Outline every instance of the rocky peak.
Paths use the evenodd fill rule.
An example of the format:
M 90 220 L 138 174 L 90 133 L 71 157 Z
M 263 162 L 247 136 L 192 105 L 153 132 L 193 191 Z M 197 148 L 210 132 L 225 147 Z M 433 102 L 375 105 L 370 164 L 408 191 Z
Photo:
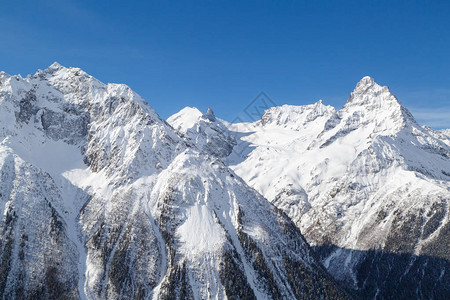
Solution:
M 231 152 L 236 143 L 235 138 L 223 123 L 222 120 L 216 118 L 212 109 L 208 108 L 207 112 L 203 114 L 197 109 L 195 108 L 186 107 L 174 115 L 168 118 L 167 122 L 178 132 L 182 134 L 199 149 L 204 152 L 215 156 L 221 158 L 227 157 Z
M 82 146 L 87 162 L 93 171 L 105 170 L 110 174 L 132 176 L 141 160 L 146 159 L 146 165 L 153 170 L 157 166 L 165 166 L 171 159 L 180 140 L 172 130 L 144 100 L 127 86 L 122 84 L 104 84 L 78 68 L 66 68 L 55 62 L 50 67 L 24 79 L 10 80 L 1 86 L 0 101 L 0 117 L 9 120 L 8 130 L 0 130 L 0 135 L 5 135 L 1 132 L 14 132 L 15 125 L 28 127 L 29 137 L 25 138 L 29 140 L 38 135 L 42 134 L 55 142 L 61 141 L 68 144 Z M 124 159 L 126 153 L 132 153 Z
M 54 69 L 58 70 L 64 68 L 66 68 L 60 64 L 59 63 L 55 61 L 55 62 L 50 65 L 47 69 L 56 70 Z
M 34 75 L 30 75 L 31 77 L 43 79 L 48 79 L 53 77 L 57 74 L 59 74 L 62 72 L 66 72 L 73 68 L 67 68 L 55 61 L 54 63 L 53 63 L 45 69 L 43 70 L 39 69 Z
M 411 114 L 397 99 L 390 91 L 387 86 L 381 86 L 376 83 L 373 78 L 366 76 L 360 80 L 353 91 L 352 91 L 348 100 L 344 107 L 338 113 L 340 119 L 345 120 L 344 126 L 355 128 L 370 124 L 375 124 L 376 131 L 388 131 L 392 134 L 403 128 L 406 124 L 411 123 L 417 124 Z
M 0 71 L 0 80 L 4 78 L 3 77 L 7 75 L 4 71 Z
M 381 86 L 376 83 L 372 77 L 366 76 L 361 79 L 357 84 L 355 88 L 352 92 L 345 106 L 378 106 L 378 107 L 395 104 L 396 105 L 400 105 L 400 102 L 396 98 L 389 90 L 388 86 Z
M 369 76 L 364 76 L 357 84 L 356 88 L 365 88 L 373 86 L 375 84 L 376 84 L 373 78 Z
M 205 119 L 210 120 L 208 121 L 215 122 L 216 120 L 216 118 L 213 111 L 210 107 L 208 107 L 207 112 L 204 114 L 203 114 L 202 118 Z

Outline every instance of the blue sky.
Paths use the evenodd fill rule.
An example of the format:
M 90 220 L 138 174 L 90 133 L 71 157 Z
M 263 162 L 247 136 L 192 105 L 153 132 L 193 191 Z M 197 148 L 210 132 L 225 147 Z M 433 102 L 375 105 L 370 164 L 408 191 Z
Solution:
M 420 122 L 436 128 L 450 128 L 450 1 L 198 1 L 92 1 L 49 0 L 45 1 L 2 1 L 0 12 L 0 69 L 9 73 L 26 75 L 57 61 L 66 66 L 79 67 L 104 82 L 126 83 L 147 100 L 164 119 L 186 106 L 195 106 L 204 111 L 211 106 L 219 117 L 229 120 L 233 120 L 260 91 L 265 91 L 276 104 L 309 104 L 321 99 L 327 104 L 340 108 L 359 79 L 366 75 L 372 76 L 380 84 L 388 86 L 404 105 L 412 111 Z

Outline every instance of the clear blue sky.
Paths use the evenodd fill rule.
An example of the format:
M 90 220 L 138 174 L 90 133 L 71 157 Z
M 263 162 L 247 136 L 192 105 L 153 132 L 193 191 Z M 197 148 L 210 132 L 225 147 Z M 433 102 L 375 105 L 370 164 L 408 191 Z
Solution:
M 164 119 L 186 106 L 195 106 L 204 111 L 210 105 L 219 117 L 232 121 L 260 91 L 264 91 L 278 104 L 309 104 L 323 98 L 324 103 L 340 108 L 359 79 L 366 75 L 373 76 L 378 83 L 389 86 L 403 104 L 413 112 L 420 121 L 436 128 L 450 127 L 450 1 L 279 1 L 136 1 L 78 1 L 72 0 L 20 1 L 0 1 L 0 69 L 9 73 L 26 75 L 57 61 L 66 66 L 79 67 L 104 82 L 126 83 L 147 100 Z

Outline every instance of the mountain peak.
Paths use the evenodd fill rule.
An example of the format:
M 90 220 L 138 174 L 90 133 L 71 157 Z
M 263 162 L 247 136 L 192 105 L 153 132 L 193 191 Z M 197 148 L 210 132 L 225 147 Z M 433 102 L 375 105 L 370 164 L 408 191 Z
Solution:
M 213 111 L 210 107 L 208 107 L 207 112 L 204 114 L 203 114 L 202 118 L 206 119 L 212 122 L 215 122 L 216 120 L 216 118 Z
M 202 116 L 202 114 L 197 108 L 193 107 L 185 107 L 177 113 L 176 113 L 168 118 L 167 121 L 174 129 L 180 132 L 185 133 L 186 133 L 186 131 L 194 126 Z
M 373 101 L 377 102 L 377 106 L 380 105 L 390 103 L 400 104 L 396 98 L 389 90 L 388 86 L 381 86 L 376 83 L 372 77 L 365 76 L 358 82 L 355 88 L 351 93 L 349 98 L 345 106 L 352 105 L 363 105 L 365 106 L 374 104 Z
M 340 118 L 346 119 L 345 123 L 347 127 L 350 123 L 355 128 L 362 125 L 373 124 L 377 124 L 378 130 L 383 131 L 387 130 L 393 133 L 397 132 L 409 122 L 416 123 L 412 115 L 391 92 L 387 86 L 380 86 L 370 77 L 366 76 L 359 81 L 355 88 L 351 93 L 347 102 L 339 112 Z
M 51 64 L 48 68 L 49 69 L 60 69 L 65 67 L 63 66 L 57 62 L 55 60 L 55 62 Z
M 351 94 L 351 99 L 353 95 L 354 96 L 359 95 L 372 94 L 374 91 L 377 95 L 379 94 L 383 91 L 385 91 L 389 92 L 388 88 L 387 87 L 383 87 L 377 84 L 373 78 L 369 76 L 365 76 L 357 83 L 355 88 Z
M 373 78 L 369 76 L 364 76 L 357 84 L 356 88 L 361 87 L 369 87 L 375 84 L 376 84 Z
M 55 61 L 49 66 L 45 69 L 38 69 L 35 75 L 44 76 L 44 77 L 51 76 L 52 76 L 62 70 L 63 71 L 68 70 L 70 69 L 66 68 L 57 62 Z

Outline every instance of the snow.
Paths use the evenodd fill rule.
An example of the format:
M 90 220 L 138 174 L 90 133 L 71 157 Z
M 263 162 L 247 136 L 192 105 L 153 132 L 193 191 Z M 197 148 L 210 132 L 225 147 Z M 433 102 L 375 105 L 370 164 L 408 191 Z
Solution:
M 223 229 L 214 218 L 211 211 L 207 207 L 206 205 L 195 205 L 187 209 L 186 216 L 186 220 L 177 230 L 181 243 L 183 243 L 182 249 L 188 257 L 195 257 L 199 255 L 203 255 L 204 253 L 218 251 L 223 245 L 226 240 L 225 233 Z
M 167 121 L 174 129 L 184 134 L 185 134 L 188 129 L 192 128 L 202 115 L 202 114 L 197 108 L 193 107 L 188 107 L 184 108 L 179 112 L 171 116 Z
M 42 169 L 45 170 L 53 176 L 57 176 L 71 169 L 86 167 L 84 163 L 79 147 L 62 142 L 62 141 L 44 140 L 44 136 L 31 136 L 34 134 L 26 134 L 22 129 L 22 133 L 18 136 L 6 139 L 2 144 L 11 148 L 17 154 L 25 160 Z

